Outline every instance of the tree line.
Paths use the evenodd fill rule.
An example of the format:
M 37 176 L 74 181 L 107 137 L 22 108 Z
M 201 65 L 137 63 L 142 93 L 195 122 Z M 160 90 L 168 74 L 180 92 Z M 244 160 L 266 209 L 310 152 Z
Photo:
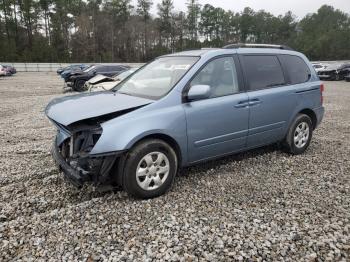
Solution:
M 151 0 L 138 0 L 135 6 L 131 5 L 131 0 L 0 0 L 0 61 L 39 62 L 144 62 L 163 54 L 179 51 L 207 47 L 221 47 L 229 43 L 265 43 L 284 44 L 304 53 L 312 60 L 335 60 L 350 59 L 350 15 L 327 5 L 322 6 L 316 13 L 309 14 L 300 20 L 291 12 L 277 16 L 263 10 L 256 11 L 248 7 L 241 12 L 227 10 L 208 4 L 200 5 L 197 0 L 187 0 L 187 10 L 174 12 L 173 0 L 164 0 L 156 6 L 157 14 L 153 16 L 150 11 L 154 4 Z

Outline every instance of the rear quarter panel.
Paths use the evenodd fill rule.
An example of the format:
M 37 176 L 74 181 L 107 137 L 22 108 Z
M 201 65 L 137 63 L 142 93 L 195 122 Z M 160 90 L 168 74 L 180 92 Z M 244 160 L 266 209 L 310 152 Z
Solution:
M 298 113 L 306 109 L 310 109 L 315 112 L 317 118 L 324 116 L 322 112 L 322 116 L 318 115 L 319 108 L 323 112 L 323 106 L 321 100 L 321 96 L 322 96 L 320 87 L 322 83 L 319 78 L 311 63 L 305 55 L 299 53 L 299 55 L 305 62 L 308 66 L 310 70 L 311 74 L 309 81 L 305 83 L 294 85 L 295 89 L 296 101 L 296 107 L 289 121 L 289 126 Z M 317 119 L 318 123 L 322 119 Z
M 318 116 L 316 111 L 320 108 L 322 107 L 321 100 L 321 94 L 320 85 L 323 83 L 320 81 L 311 81 L 313 82 L 309 82 L 301 84 L 295 85 L 295 87 L 296 105 L 293 114 L 292 113 L 288 122 L 288 127 L 290 126 L 292 122 L 299 112 L 300 112 L 306 109 L 309 109 L 315 112 L 315 113 L 318 118 Z M 288 128 L 286 131 L 287 132 Z

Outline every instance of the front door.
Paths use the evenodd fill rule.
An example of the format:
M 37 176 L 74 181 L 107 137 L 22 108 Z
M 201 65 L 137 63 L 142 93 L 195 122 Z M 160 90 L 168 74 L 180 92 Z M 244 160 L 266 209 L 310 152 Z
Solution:
M 241 150 L 246 147 L 246 141 L 248 130 L 248 120 L 249 116 L 248 97 L 246 93 L 241 90 L 237 76 L 236 66 L 233 57 L 219 57 L 207 63 L 199 72 L 191 82 L 189 86 L 200 85 L 209 85 L 211 90 L 211 94 L 210 98 L 202 100 L 184 103 L 184 109 L 186 114 L 189 162 L 191 163 L 210 158 L 227 154 Z

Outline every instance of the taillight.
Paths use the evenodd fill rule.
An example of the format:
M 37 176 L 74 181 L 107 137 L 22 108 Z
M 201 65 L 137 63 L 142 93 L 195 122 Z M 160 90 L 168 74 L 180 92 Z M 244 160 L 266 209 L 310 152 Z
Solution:
M 323 94 L 325 87 L 323 83 L 320 85 L 321 97 L 321 105 L 323 105 L 323 99 L 324 101 L 323 97 Z

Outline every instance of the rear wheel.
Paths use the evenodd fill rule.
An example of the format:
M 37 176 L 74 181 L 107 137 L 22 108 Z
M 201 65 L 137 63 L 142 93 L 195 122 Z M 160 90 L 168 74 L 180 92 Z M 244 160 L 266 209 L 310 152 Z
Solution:
M 149 139 L 140 143 L 133 148 L 126 159 L 123 177 L 124 188 L 127 192 L 129 194 L 135 197 L 145 199 L 156 197 L 162 195 L 170 189 L 177 171 L 178 165 L 176 153 L 168 144 L 161 140 L 155 139 Z
M 290 127 L 290 128 L 284 142 L 286 150 L 290 153 L 295 155 L 302 154 L 308 147 L 311 141 L 313 128 L 312 123 L 310 117 L 304 114 L 299 114 L 295 119 Z

